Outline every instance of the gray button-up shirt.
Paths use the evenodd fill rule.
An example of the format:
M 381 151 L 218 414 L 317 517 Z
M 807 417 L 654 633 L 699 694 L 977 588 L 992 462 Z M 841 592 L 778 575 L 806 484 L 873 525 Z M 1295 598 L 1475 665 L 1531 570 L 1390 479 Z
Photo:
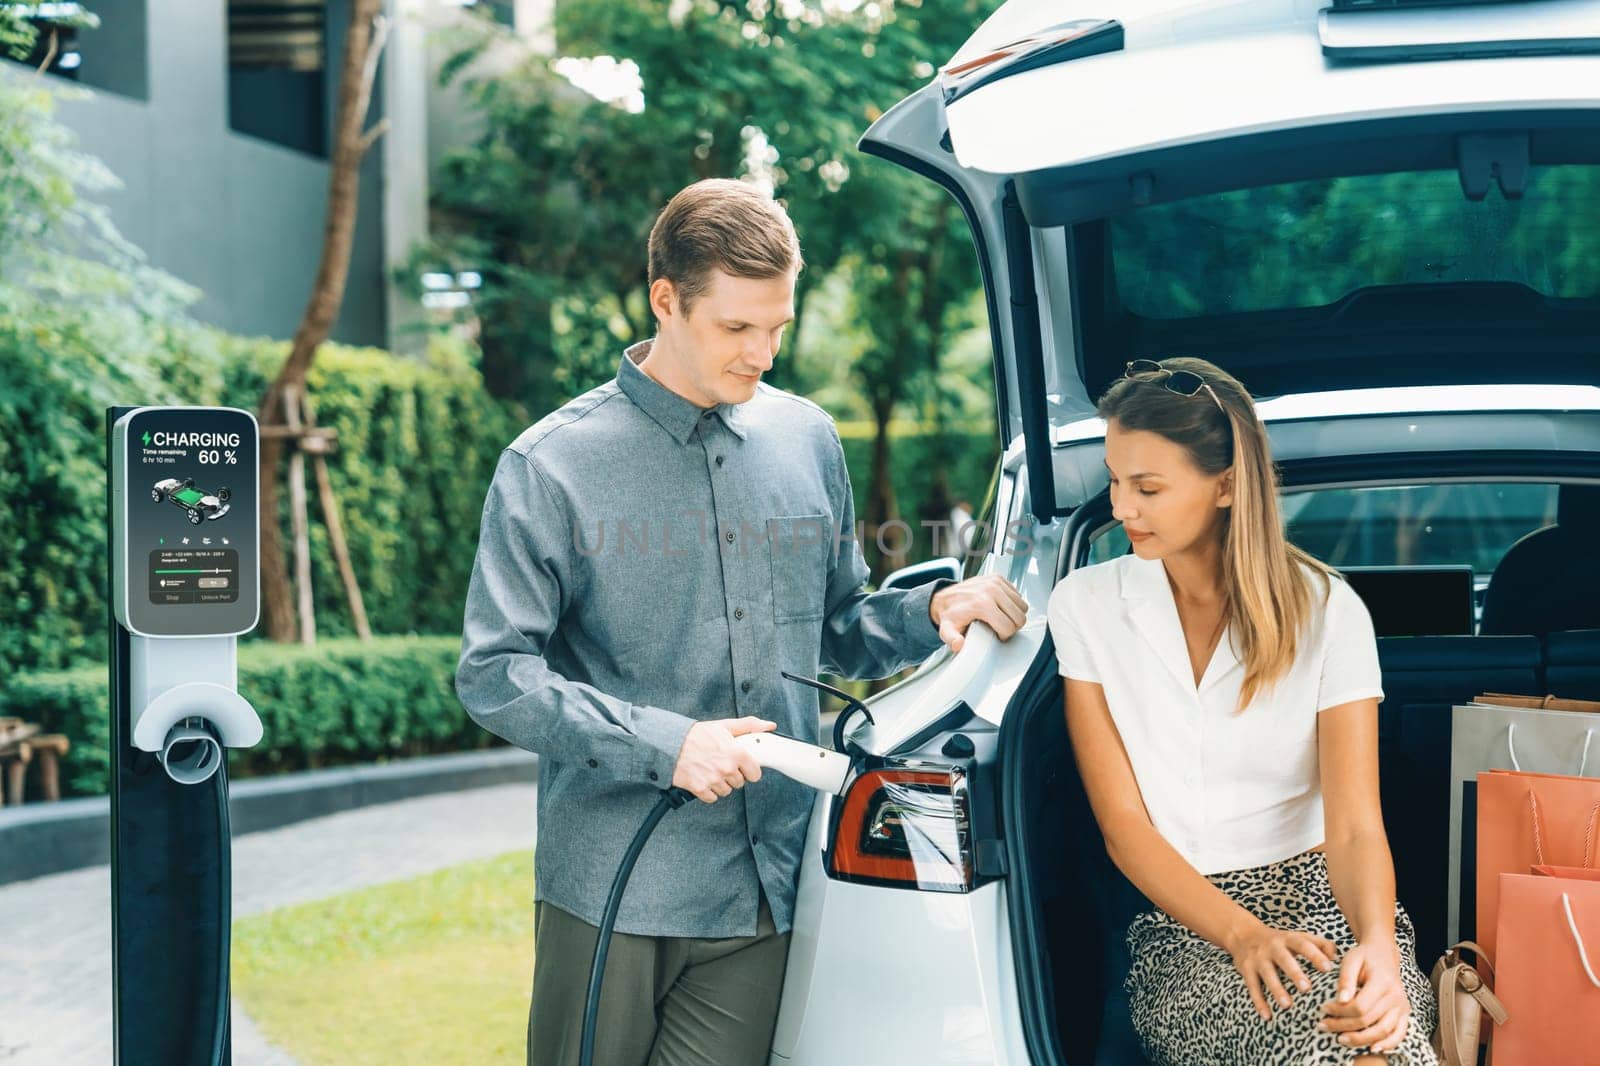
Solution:
M 614 379 L 570 401 L 523 432 L 501 455 L 485 501 L 478 548 L 467 597 L 456 689 L 470 717 L 489 731 L 540 756 L 535 896 L 598 926 L 613 878 L 631 838 L 671 778 L 685 734 L 696 721 L 754 716 L 776 721 L 779 733 L 816 743 L 820 727 L 819 692 L 779 674 L 882 678 L 923 660 L 942 644 L 929 612 L 936 584 L 869 594 L 843 450 L 832 418 L 815 403 L 762 383 L 750 401 L 704 409 L 661 385 L 639 368 L 650 340 L 625 351 Z M 688 937 L 754 935 L 761 890 L 780 933 L 791 928 L 798 869 L 814 792 L 774 771 L 712 804 L 692 802 L 664 817 L 640 856 L 615 924 L 619 932 Z

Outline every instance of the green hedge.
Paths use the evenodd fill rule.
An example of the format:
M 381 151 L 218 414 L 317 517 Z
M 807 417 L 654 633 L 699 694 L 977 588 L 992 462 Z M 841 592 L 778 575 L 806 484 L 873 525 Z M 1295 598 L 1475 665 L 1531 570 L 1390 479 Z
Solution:
M 252 410 L 286 354 L 286 344 L 197 332 L 171 338 L 171 349 L 150 357 L 152 365 L 173 365 L 160 381 L 110 381 L 89 389 L 74 368 L 82 339 L 58 328 L 29 324 L 0 310 L 0 554 L 0 689 L 14 671 L 60 669 L 105 659 L 103 409 L 110 402 L 226 404 Z M 375 633 L 454 633 L 458 630 L 484 496 L 498 453 L 528 422 L 512 408 L 487 397 L 467 352 L 438 347 L 423 361 L 399 358 L 382 351 L 326 346 L 309 381 L 320 424 L 337 428 L 340 447 L 327 461 L 366 609 Z M 311 475 L 307 469 L 318 636 L 340 636 L 354 632 Z M 290 530 L 288 493 L 281 491 L 282 529 Z M 208 375 L 193 373 L 196 364 L 213 369 Z
M 264 721 L 264 739 L 257 748 L 230 750 L 230 774 L 240 777 L 487 747 L 499 742 L 467 717 L 454 692 L 453 677 L 460 648 L 458 636 L 326 640 L 310 647 L 259 642 L 239 648 L 238 682 Z M 109 731 L 106 669 L 96 665 L 64 671 L 17 676 L 0 691 L 0 715 L 17 715 L 42 724 L 46 732 L 64 733 L 73 741 L 61 775 L 65 795 L 101 795 L 109 789 Z
M 466 353 L 438 350 L 425 363 L 396 357 L 382 350 L 332 347 L 320 353 L 308 384 L 320 424 L 338 430 L 338 449 L 327 461 L 366 612 L 375 633 L 459 633 L 486 488 L 500 453 L 529 423 L 511 406 L 488 397 Z M 354 631 L 308 463 L 307 484 L 313 570 L 312 579 L 319 635 L 348 635 Z M 231 340 L 228 345 L 226 396 L 246 399 L 252 409 L 287 353 L 285 344 Z M 289 495 L 279 492 L 286 557 L 293 567 Z M 287 460 L 280 483 L 287 484 Z
M 10 670 L 21 666 L 58 667 L 85 658 L 104 646 L 104 476 L 102 415 L 88 397 L 51 370 L 48 332 L 29 329 L 16 319 L 0 314 L 0 560 L 0 691 Z

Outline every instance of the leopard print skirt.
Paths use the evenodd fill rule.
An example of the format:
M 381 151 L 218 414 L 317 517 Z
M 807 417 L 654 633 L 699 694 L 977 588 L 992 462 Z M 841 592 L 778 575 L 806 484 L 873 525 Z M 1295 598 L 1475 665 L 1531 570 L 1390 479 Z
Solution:
M 1286 1010 L 1274 1005 L 1271 1021 L 1261 1019 L 1229 954 L 1157 909 L 1137 915 L 1126 932 L 1131 964 L 1125 984 L 1134 1028 L 1149 1062 L 1161 1066 L 1328 1066 L 1352 1062 L 1366 1050 L 1339 1045 L 1335 1034 L 1316 1030 L 1324 1004 L 1337 994 L 1338 966 L 1325 973 L 1308 964 L 1302 964 L 1313 989 L 1304 994 L 1285 980 L 1294 1005 Z M 1264 922 L 1276 928 L 1304 930 L 1334 940 L 1342 954 L 1355 944 L 1355 937 L 1333 897 L 1323 852 L 1306 852 L 1274 864 L 1208 876 L 1208 880 Z M 1414 929 L 1407 913 L 1396 903 L 1395 934 L 1401 953 L 1401 976 L 1413 1012 L 1401 1046 L 1387 1054 L 1390 1066 L 1437 1066 L 1438 1059 L 1428 1043 L 1437 1021 L 1437 1006 L 1431 987 L 1416 963 Z

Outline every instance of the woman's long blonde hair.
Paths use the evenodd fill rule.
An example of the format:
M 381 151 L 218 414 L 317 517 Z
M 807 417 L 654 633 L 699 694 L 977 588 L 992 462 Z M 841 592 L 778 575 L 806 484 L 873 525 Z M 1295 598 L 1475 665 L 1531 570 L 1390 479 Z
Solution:
M 1312 591 L 1296 564 L 1304 564 L 1321 576 L 1324 603 L 1337 571 L 1286 540 L 1279 502 L 1279 479 L 1268 436 L 1247 389 L 1236 379 L 1206 359 L 1173 356 L 1159 361 L 1163 369 L 1191 371 L 1208 383 L 1226 412 L 1225 418 L 1204 388 L 1187 397 L 1166 389 L 1164 376 L 1121 377 L 1097 401 L 1097 414 L 1127 430 L 1154 432 L 1182 447 L 1200 472 L 1213 477 L 1233 466 L 1233 503 L 1222 511 L 1223 615 L 1234 623 L 1238 638 L 1234 651 L 1246 670 L 1235 714 L 1288 673 L 1305 639 L 1313 605 Z

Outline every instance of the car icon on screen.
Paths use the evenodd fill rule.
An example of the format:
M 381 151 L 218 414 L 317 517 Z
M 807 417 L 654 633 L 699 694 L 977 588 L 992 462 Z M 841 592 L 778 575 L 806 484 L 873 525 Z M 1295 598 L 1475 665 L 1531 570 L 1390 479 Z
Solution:
M 208 494 L 194 487 L 193 478 L 169 478 L 156 483 L 152 489 L 152 500 L 159 503 L 168 500 L 185 510 L 191 525 L 198 525 L 205 521 L 218 519 L 228 512 L 231 493 L 227 487 L 219 488 L 215 494 Z

